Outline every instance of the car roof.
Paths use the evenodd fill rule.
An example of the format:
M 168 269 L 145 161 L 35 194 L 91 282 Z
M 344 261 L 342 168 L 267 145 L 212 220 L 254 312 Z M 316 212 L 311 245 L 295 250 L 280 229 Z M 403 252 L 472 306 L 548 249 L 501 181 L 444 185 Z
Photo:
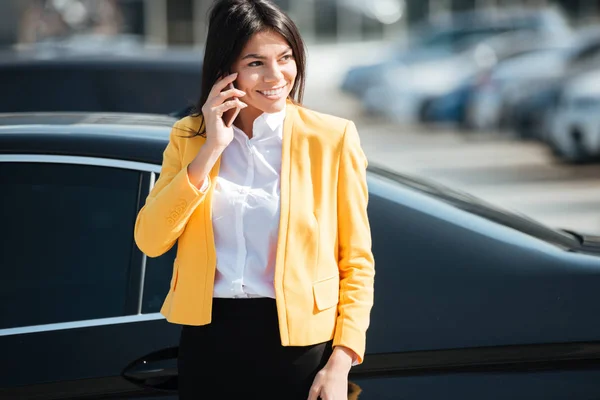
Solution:
M 0 154 L 44 154 L 108 158 L 149 163 L 158 165 L 162 164 L 162 156 L 169 139 L 170 129 L 177 119 L 167 115 L 159 115 L 120 113 L 51 112 L 53 113 L 28 113 L 0 114 Z M 475 215 L 479 215 L 507 226 L 511 226 L 539 238 L 564 245 L 574 240 L 566 234 L 550 229 L 524 217 L 508 213 L 467 194 L 421 178 L 413 177 L 370 163 L 369 169 L 370 175 L 395 182 L 397 190 L 417 192 L 446 203 Z
M 171 49 L 155 48 L 136 48 L 123 51 L 96 51 L 76 50 L 58 47 L 50 47 L 48 48 L 35 48 L 0 50 L 0 68 L 12 67 L 41 66 L 47 67 L 52 66 L 60 67 L 71 66 L 75 67 L 114 66 L 176 66 L 180 67 L 189 66 L 197 69 L 203 62 L 203 51 L 199 49 L 185 49 L 175 48 Z
M 171 127 L 176 120 L 171 116 L 158 114 L 107 112 L 34 112 L 12 113 L 0 113 L 0 129 L 8 127 L 12 129 L 19 127 L 29 127 L 36 126 L 48 129 L 65 125 L 109 125 L 104 127 L 110 129 L 115 126 L 138 126 L 142 130 L 144 128 L 167 127 Z
M 177 118 L 167 115 L 162 115 L 127 113 L 53 112 L 37 112 L 35 113 L 0 113 L 0 153 L 10 153 L 72 155 L 117 158 L 126 160 L 158 164 L 162 163 L 162 154 L 169 139 L 169 133 Z

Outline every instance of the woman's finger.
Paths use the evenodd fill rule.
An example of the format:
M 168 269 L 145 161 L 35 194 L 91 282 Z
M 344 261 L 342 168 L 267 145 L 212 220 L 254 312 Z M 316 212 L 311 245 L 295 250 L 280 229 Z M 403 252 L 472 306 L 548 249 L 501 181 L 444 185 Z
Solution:
M 241 109 L 247 107 L 247 104 L 240 101 L 240 100 L 236 99 L 235 100 L 231 100 L 227 101 L 220 105 L 219 106 L 213 107 L 213 111 L 215 112 L 218 117 L 222 117 L 223 113 L 229 110 L 237 107 Z
M 313 383 L 313 386 L 310 387 L 308 398 L 307 400 L 319 400 L 320 390 L 321 392 L 320 387 Z
M 224 101 L 233 97 L 242 97 L 246 95 L 246 93 L 245 92 L 238 89 L 233 88 L 219 93 L 215 98 L 211 100 L 213 107 L 215 107 L 224 102 Z
M 215 97 L 237 78 L 237 73 L 233 73 L 233 74 L 228 75 L 216 81 L 211 90 L 208 97 L 211 98 Z

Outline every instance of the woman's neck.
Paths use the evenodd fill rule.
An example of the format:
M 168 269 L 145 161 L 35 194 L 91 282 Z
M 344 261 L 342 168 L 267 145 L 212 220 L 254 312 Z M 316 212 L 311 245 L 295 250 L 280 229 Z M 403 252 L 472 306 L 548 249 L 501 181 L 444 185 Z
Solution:
M 251 139 L 253 135 L 253 128 L 254 122 L 259 116 L 263 114 L 263 111 L 253 107 L 249 106 L 240 111 L 234 122 L 234 125 L 241 130 Z

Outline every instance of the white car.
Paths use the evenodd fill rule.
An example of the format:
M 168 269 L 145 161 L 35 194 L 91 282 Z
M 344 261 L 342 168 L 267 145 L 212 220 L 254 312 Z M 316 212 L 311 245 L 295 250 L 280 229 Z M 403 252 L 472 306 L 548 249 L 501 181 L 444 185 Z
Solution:
M 421 122 L 424 108 L 429 100 L 436 98 L 453 90 L 467 79 L 492 68 L 502 60 L 537 50 L 557 47 L 556 43 L 565 40 L 565 35 L 548 34 L 525 32 L 508 32 L 487 39 L 468 47 L 463 52 L 446 58 L 409 64 L 398 63 L 394 68 L 390 68 L 380 73 L 379 79 L 373 82 L 370 88 L 366 90 L 362 98 L 363 107 L 369 112 L 383 115 L 396 122 L 412 124 Z
M 515 108 L 521 100 L 570 74 L 576 74 L 590 69 L 586 65 L 588 60 L 595 65 L 595 54 L 600 54 L 600 27 L 594 27 L 578 30 L 575 35 L 565 36 L 549 45 L 515 57 L 509 57 L 482 74 L 473 89 L 467 105 L 467 125 L 475 129 L 483 130 L 494 129 L 512 126 Z
M 563 160 L 574 163 L 590 161 L 600 156 L 600 71 L 595 70 L 578 76 L 565 86 L 558 106 L 555 112 L 551 114 L 547 141 L 557 155 Z
M 466 115 L 468 127 L 479 130 L 491 130 L 501 128 L 506 122 L 508 117 L 507 112 L 510 108 L 506 105 L 511 103 L 511 99 L 517 97 L 522 93 L 537 89 L 535 85 L 540 86 L 549 79 L 556 79 L 562 74 L 566 60 L 564 48 L 559 48 L 543 49 L 512 58 L 500 63 L 490 70 L 483 73 L 479 78 L 468 101 Z

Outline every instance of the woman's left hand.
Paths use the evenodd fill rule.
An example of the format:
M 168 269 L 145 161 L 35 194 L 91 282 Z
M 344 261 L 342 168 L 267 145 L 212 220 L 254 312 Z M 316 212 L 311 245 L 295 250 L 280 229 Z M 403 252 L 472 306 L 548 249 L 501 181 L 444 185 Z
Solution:
M 354 357 L 354 353 L 350 350 L 344 347 L 338 346 L 334 350 L 327 363 L 323 369 L 318 372 L 309 391 L 308 400 L 347 400 L 348 392 L 348 376 Z

